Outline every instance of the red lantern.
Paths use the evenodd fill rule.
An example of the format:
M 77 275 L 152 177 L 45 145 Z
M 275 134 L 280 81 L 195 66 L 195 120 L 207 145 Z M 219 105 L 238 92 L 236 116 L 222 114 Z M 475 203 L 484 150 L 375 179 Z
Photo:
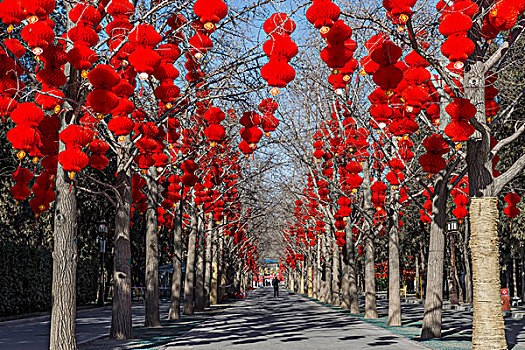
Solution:
M 30 127 L 38 127 L 39 123 L 44 119 L 45 114 L 39 106 L 31 102 L 27 102 L 18 104 L 16 108 L 11 113 L 11 118 L 14 123 L 19 124 L 23 124 Z
M 76 24 L 82 23 L 83 24 L 87 24 L 92 26 L 100 23 L 102 17 L 100 12 L 96 8 L 85 2 L 81 2 L 76 4 L 73 8 L 68 14 L 70 20 Z
M 87 129 L 81 126 L 77 125 L 70 125 L 60 132 L 59 136 L 60 140 L 64 143 L 67 149 L 71 149 L 76 148 L 80 149 L 88 145 L 93 138 L 93 134 Z
M 43 50 L 50 44 L 52 44 L 55 38 L 55 34 L 52 28 L 49 27 L 44 21 L 39 21 L 35 23 L 30 23 L 25 26 L 24 27 L 21 32 L 22 39 L 31 47 L 33 53 L 37 56 L 43 53 Z
M 285 58 L 276 57 L 276 56 L 270 57 L 270 61 L 261 68 L 261 75 L 267 82 L 269 86 L 281 88 L 286 86 L 289 83 L 295 78 L 295 70 L 287 62 Z
M 59 163 L 62 165 L 64 171 L 69 173 L 70 179 L 73 179 L 75 175 L 88 165 L 89 159 L 87 155 L 78 148 L 71 148 L 73 149 L 68 149 L 59 153 L 58 158 Z
M 226 17 L 228 10 L 227 5 L 221 0 L 197 0 L 193 6 L 193 10 L 196 15 L 203 24 L 205 29 L 209 32 L 213 31 L 215 28 L 215 26 L 218 22 Z
M 266 34 L 270 34 L 274 32 L 280 34 L 286 34 L 290 35 L 295 31 L 296 25 L 293 20 L 290 19 L 288 14 L 284 13 L 274 13 L 265 21 L 263 25 L 263 29 Z
M 427 149 L 427 154 L 423 154 L 419 159 L 419 162 L 422 167 L 424 172 L 427 172 L 431 174 L 436 174 L 441 170 L 445 169 L 446 165 L 445 161 L 441 156 L 448 153 L 449 149 L 448 145 L 441 135 L 433 134 L 427 137 L 423 142 L 423 146 Z
M 116 86 L 121 80 L 119 75 L 112 66 L 108 65 L 100 64 L 88 73 L 87 77 L 89 81 L 95 89 L 104 89 L 109 90 Z
M 315 28 L 319 29 L 323 33 L 328 33 L 335 21 L 337 21 L 340 15 L 340 10 L 338 6 L 329 0 L 314 0 L 312 4 L 308 9 L 306 13 L 306 17 L 309 22 L 313 24 Z
M 152 25 L 146 24 L 138 24 L 129 35 L 128 39 L 132 44 L 138 48 L 152 49 L 158 45 L 162 40 L 162 37 L 155 29 Z

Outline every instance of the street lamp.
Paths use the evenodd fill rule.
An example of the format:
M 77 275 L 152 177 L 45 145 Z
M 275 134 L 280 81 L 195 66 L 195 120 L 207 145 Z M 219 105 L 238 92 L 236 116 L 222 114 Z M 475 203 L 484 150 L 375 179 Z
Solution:
M 108 232 L 108 228 L 105 220 L 104 219 L 99 223 L 98 230 L 98 234 L 97 241 L 100 245 L 100 256 L 101 272 L 99 284 L 100 287 L 98 299 L 98 305 L 103 306 L 104 304 L 105 283 L 104 276 L 104 257 L 106 249 L 106 236 Z
M 457 233 L 458 231 L 458 222 L 456 219 L 452 219 L 448 221 L 447 226 L 447 232 L 450 233 Z

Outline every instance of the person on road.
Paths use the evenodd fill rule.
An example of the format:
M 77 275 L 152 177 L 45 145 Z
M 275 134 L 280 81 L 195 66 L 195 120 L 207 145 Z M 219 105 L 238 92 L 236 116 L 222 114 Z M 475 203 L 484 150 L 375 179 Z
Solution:
M 280 282 L 278 278 L 276 277 L 275 277 L 272 282 L 272 283 L 274 290 L 274 297 L 278 297 L 279 295 L 278 296 L 279 282 Z

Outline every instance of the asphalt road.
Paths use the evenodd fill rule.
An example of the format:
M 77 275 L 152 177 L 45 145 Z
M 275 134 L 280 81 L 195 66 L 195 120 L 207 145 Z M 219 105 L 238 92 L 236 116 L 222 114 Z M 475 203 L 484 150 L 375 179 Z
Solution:
M 0 350 L 44 350 L 49 348 L 49 338 L 50 326 L 49 317 L 40 317 L 35 320 L 24 320 L 23 323 L 13 322 L 0 323 Z M 106 308 L 86 310 L 80 311 L 77 315 L 77 342 L 82 343 L 109 334 L 111 323 L 111 307 Z M 144 303 L 134 303 L 132 309 L 133 325 L 138 326 L 144 323 Z M 169 302 L 165 301 L 161 301 L 160 306 L 161 317 L 167 316 L 169 308 Z
M 281 291 L 281 297 L 274 298 L 272 287 L 266 287 L 249 293 L 248 298 L 238 303 L 168 344 L 162 349 L 301 349 L 393 349 L 429 349 L 422 345 L 383 329 L 341 314 L 329 308 L 286 291 Z

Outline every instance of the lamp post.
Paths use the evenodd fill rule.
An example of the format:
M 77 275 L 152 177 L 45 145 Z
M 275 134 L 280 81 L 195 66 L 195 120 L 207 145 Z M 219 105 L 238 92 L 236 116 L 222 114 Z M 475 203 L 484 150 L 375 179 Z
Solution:
M 97 241 L 100 245 L 100 257 L 101 271 L 99 285 L 100 286 L 98 298 L 98 305 L 103 306 L 105 301 L 104 300 L 105 289 L 104 268 L 104 258 L 106 247 L 106 237 L 108 230 L 108 228 L 105 220 L 102 220 L 99 224 L 98 228 L 98 232 L 99 236 L 97 237 Z
M 458 231 L 458 220 L 452 219 L 447 222 L 447 231 L 449 235 L 449 240 L 451 256 L 451 269 L 452 291 L 450 297 L 450 301 L 452 305 L 459 305 L 458 294 L 458 288 L 456 278 L 455 254 L 455 235 Z

